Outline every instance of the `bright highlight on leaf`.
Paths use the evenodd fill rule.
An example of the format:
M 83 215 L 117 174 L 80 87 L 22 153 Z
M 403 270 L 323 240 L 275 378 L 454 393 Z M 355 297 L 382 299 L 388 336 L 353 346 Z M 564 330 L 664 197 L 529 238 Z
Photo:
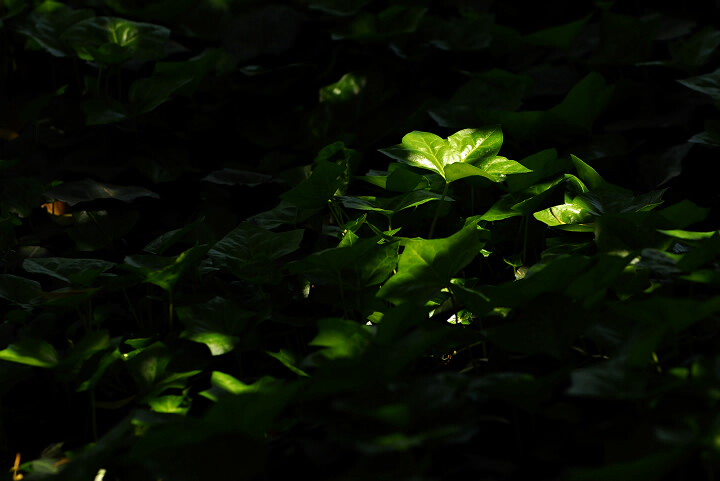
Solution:
M 479 129 L 463 129 L 444 140 L 433 133 L 414 131 L 404 136 L 400 145 L 378 150 L 396 160 L 412 166 L 432 171 L 440 175 L 447 183 L 470 176 L 483 176 L 495 182 L 503 181 L 507 174 L 524 173 L 531 171 L 518 163 L 498 155 L 504 137 L 498 125 Z

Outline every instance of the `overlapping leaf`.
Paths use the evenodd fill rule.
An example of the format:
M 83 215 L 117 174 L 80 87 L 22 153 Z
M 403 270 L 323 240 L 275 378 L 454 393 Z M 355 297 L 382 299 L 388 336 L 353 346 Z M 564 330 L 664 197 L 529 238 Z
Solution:
M 247 222 L 243 222 L 236 228 L 215 244 L 208 252 L 208 256 L 212 261 L 214 266 L 226 269 L 238 277 L 252 282 L 267 283 L 277 282 L 277 270 L 274 266 L 275 260 L 298 249 L 303 235 L 304 230 L 295 230 L 278 234 L 253 225 Z
M 204 303 L 178 307 L 176 310 L 178 317 L 187 328 L 181 333 L 181 337 L 207 345 L 213 356 L 221 355 L 233 350 L 240 340 L 240 335 L 245 328 L 249 319 L 253 317 L 254 313 L 238 306 L 230 300 L 219 297 L 216 297 Z
M 502 133 L 498 125 L 481 129 L 464 129 L 443 140 L 433 133 L 414 131 L 404 136 L 401 144 L 378 151 L 394 159 L 412 166 L 435 172 L 448 182 L 471 176 L 482 176 L 496 182 L 504 180 L 507 174 L 530 172 L 527 168 L 516 162 L 497 155 L 502 144 Z
M 484 245 L 484 241 L 488 239 L 488 233 L 471 224 L 448 238 L 431 240 L 418 240 L 407 243 L 399 259 L 398 272 L 386 282 L 378 292 L 378 296 L 395 304 L 401 304 L 405 302 L 420 303 L 424 304 L 432 295 L 449 285 L 451 278 L 477 256 Z
M 169 37 L 171 31 L 163 26 L 127 20 L 115 17 L 107 17 L 99 16 L 85 19 L 74 24 L 62 33 L 62 40 L 73 46 L 77 51 L 79 57 L 85 60 L 94 60 L 101 63 L 110 64 L 122 62 L 132 58 L 149 60 L 165 57 L 165 44 Z
M 71 259 L 55 257 L 46 257 L 48 258 L 25 259 L 23 262 L 23 267 L 27 272 L 45 274 L 71 284 L 85 286 L 89 286 L 101 274 L 115 266 L 115 264 L 111 262 L 95 259 Z

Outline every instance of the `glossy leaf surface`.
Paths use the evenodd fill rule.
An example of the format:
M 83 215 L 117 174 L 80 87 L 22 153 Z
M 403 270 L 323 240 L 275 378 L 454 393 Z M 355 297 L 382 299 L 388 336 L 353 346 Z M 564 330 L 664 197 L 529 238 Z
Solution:
M 403 137 L 402 144 L 379 151 L 394 159 L 412 166 L 432 171 L 440 175 L 448 182 L 471 176 L 483 176 L 495 181 L 502 181 L 505 174 L 524 172 L 530 171 L 516 162 L 496 156 L 502 144 L 502 133 L 497 125 L 483 129 L 467 129 L 460 131 L 444 140 L 432 133 L 415 131 Z

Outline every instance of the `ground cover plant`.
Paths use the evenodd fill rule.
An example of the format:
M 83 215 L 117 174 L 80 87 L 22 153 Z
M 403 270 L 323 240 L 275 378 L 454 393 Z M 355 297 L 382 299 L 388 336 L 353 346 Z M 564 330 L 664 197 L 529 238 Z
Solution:
M 318 479 L 484 479 L 488 480 L 715 479 L 720 463 L 720 345 L 720 235 L 713 164 L 720 141 L 718 117 L 718 54 L 717 5 L 646 7 L 638 4 L 564 2 L 520 7 L 484 1 L 426 1 L 80 0 L 71 2 L 6 0 L 0 2 L 0 40 L 3 48 L 0 97 L 0 306 L 0 459 L 5 479 L 116 480 L 274 479 L 299 473 Z

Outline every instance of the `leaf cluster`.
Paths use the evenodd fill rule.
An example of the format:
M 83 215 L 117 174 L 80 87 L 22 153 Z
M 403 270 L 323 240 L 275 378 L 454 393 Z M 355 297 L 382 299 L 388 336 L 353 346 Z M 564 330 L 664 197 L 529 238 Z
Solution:
M 718 400 L 720 249 L 715 181 L 709 163 L 720 140 L 717 55 L 720 34 L 707 20 L 718 13 L 714 4 L 648 12 L 620 2 L 518 8 L 509 4 L 311 0 L 283 4 L 258 1 L 0 0 L 0 48 L 4 50 L 0 126 L 0 457 L 13 479 L 185 480 L 226 478 L 269 479 L 300 472 L 321 479 L 439 479 L 449 477 L 562 480 L 711 478 L 720 466 Z

